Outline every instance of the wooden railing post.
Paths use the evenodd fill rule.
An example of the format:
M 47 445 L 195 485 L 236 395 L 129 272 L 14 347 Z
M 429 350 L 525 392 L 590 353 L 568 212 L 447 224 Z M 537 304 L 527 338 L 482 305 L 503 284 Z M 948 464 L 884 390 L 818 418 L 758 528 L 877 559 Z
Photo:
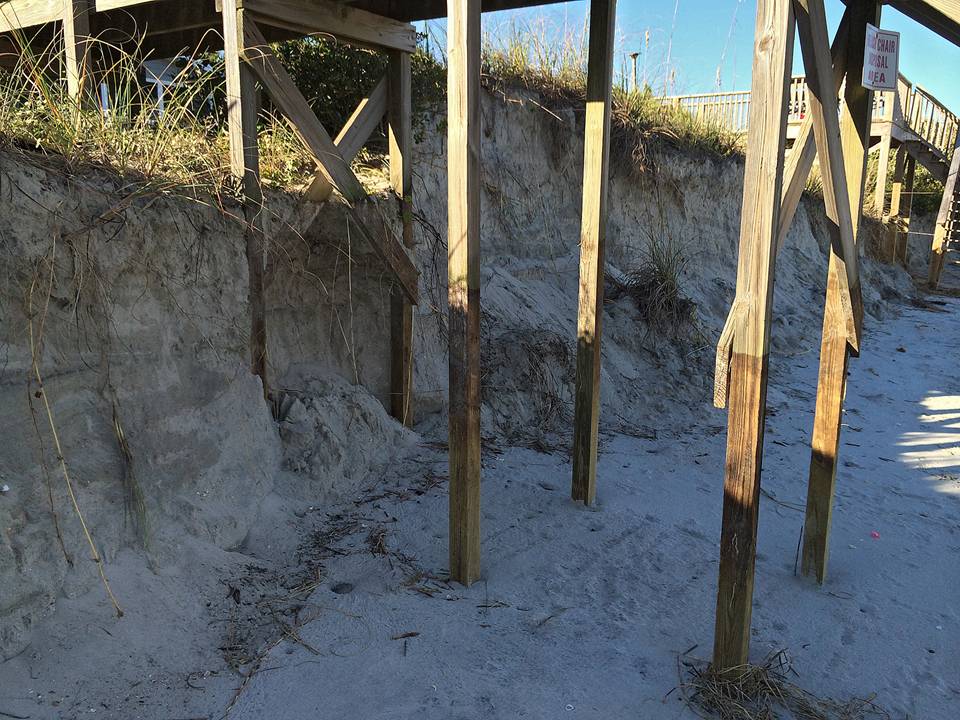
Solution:
M 605 271 L 604 250 L 606 230 L 611 111 L 611 96 L 616 0 L 592 0 L 591 7 L 584 156 L 584 170 L 581 226 L 577 354 L 573 448 L 573 474 L 571 495 L 574 500 L 589 505 L 595 501 L 597 452 L 600 397 L 601 336 Z
M 480 26 L 481 0 L 448 0 L 448 284 L 449 306 L 449 451 L 450 485 L 449 492 L 450 572 L 452 579 L 469 586 L 480 575 L 480 482 L 481 464 L 480 429 L 480 207 Z
M 391 184 L 397 197 L 401 216 L 403 244 L 409 251 L 414 248 L 412 205 L 412 130 L 411 63 L 410 54 L 402 51 L 391 51 L 389 56 L 388 83 L 388 124 Z M 413 333 L 414 307 L 399 288 L 391 296 L 391 415 L 405 425 L 411 428 L 414 422 L 413 385 Z
M 821 584 L 825 577 L 837 462 L 837 455 L 850 344 L 842 284 L 842 263 L 836 253 L 830 252 L 817 395 L 803 542 L 802 568 L 805 575 L 814 575 Z M 867 22 L 879 26 L 881 4 L 875 0 L 851 0 L 848 7 L 851 14 L 844 104 L 841 115 L 841 137 L 843 149 L 843 162 L 847 180 L 849 209 L 855 235 L 860 225 L 872 118 L 872 93 L 856 81 L 862 74 Z
M 748 660 L 766 398 L 769 342 L 774 281 L 775 247 L 780 208 L 794 34 L 794 18 L 791 0 L 758 0 L 753 65 L 753 93 L 745 171 L 735 306 L 742 305 L 733 330 L 728 407 L 728 429 L 713 665 L 720 672 L 743 665 Z
M 260 175 L 257 129 L 259 106 L 259 97 L 253 73 L 242 60 L 244 12 L 237 0 L 222 0 L 222 12 L 224 39 L 224 55 L 231 170 L 239 183 L 246 223 L 245 235 L 246 255 L 248 266 L 248 294 L 250 317 L 250 359 L 252 372 L 261 378 L 265 399 L 270 395 L 267 371 L 267 345 L 264 277 L 265 273 L 265 223 Z

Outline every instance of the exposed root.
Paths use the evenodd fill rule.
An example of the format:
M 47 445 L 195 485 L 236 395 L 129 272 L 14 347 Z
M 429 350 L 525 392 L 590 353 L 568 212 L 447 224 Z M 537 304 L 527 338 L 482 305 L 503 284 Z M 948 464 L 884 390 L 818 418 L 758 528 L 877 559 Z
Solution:
M 103 561 L 88 527 L 80 507 L 66 463 L 56 426 L 52 409 L 43 383 L 43 379 L 39 368 L 40 342 L 54 282 L 56 251 L 56 239 L 54 237 L 49 260 L 50 268 L 49 280 L 44 305 L 39 317 L 39 333 L 34 325 L 33 300 L 39 273 L 34 275 L 28 296 L 27 303 L 29 321 L 29 337 L 31 352 L 31 369 L 38 388 L 34 396 L 42 399 L 57 458 L 72 505 L 80 524 L 91 553 L 91 559 L 95 562 L 104 587 L 118 617 L 123 617 L 123 611 L 112 591 L 103 566 Z

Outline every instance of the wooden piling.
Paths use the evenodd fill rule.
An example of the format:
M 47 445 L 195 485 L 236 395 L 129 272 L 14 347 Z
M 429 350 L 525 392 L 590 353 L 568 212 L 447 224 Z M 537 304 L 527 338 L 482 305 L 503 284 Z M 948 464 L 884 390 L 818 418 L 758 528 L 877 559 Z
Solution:
M 481 0 L 448 0 L 448 174 L 449 426 L 450 507 L 449 512 L 449 568 L 452 579 L 469 586 L 480 574 L 480 290 L 480 112 L 480 24 Z
M 770 323 L 774 284 L 775 244 L 779 221 L 788 110 L 788 96 L 794 37 L 794 18 L 791 0 L 758 0 L 753 67 L 753 92 L 745 169 L 736 297 L 743 308 L 733 332 L 728 403 L 728 431 L 713 667 L 721 672 L 744 664 L 748 659 L 766 397 Z
M 843 402 L 849 354 L 849 333 L 845 321 L 840 320 L 845 316 L 841 259 L 831 252 L 828 274 L 818 384 L 802 554 L 802 570 L 805 575 L 814 575 L 821 584 L 825 580 Z M 853 80 L 861 77 L 863 69 L 864 47 L 867 23 L 880 25 L 880 4 L 872 0 L 857 0 L 848 5 L 851 15 L 847 65 L 849 81 L 845 85 L 845 104 L 841 112 L 841 137 L 843 149 L 843 160 L 849 196 L 849 206 L 854 232 L 859 228 L 865 187 L 867 154 L 869 150 L 872 112 L 872 93 Z
M 900 233 L 900 223 L 902 215 L 903 193 L 904 184 L 906 179 L 906 171 L 908 152 L 905 144 L 900 144 L 897 149 L 891 188 L 889 213 L 886 218 L 887 222 L 887 241 L 889 248 L 890 264 L 896 264 L 898 257 L 898 244 Z
M 261 378 L 265 398 L 269 395 L 267 368 L 267 345 L 264 277 L 265 273 L 265 222 L 260 174 L 257 129 L 259 99 L 253 72 L 242 61 L 244 11 L 236 0 L 222 0 L 222 9 L 227 106 L 231 169 L 239 183 L 246 223 L 245 240 L 249 282 L 248 297 L 250 312 L 250 359 L 252 372 Z
M 387 87 L 388 104 L 387 109 L 391 184 L 398 201 L 402 224 L 402 237 L 404 246 L 411 251 L 414 246 L 412 208 L 412 140 L 411 63 L 410 54 L 402 51 L 390 51 Z M 391 415 L 407 427 L 412 427 L 414 419 L 413 390 L 413 329 L 414 307 L 399 289 L 391 293 Z
M 609 164 L 614 35 L 616 15 L 616 0 L 592 0 L 591 4 L 584 158 L 584 167 L 580 251 L 577 364 L 576 369 L 572 494 L 574 500 L 589 505 L 595 501 L 598 433 L 600 402 L 601 338 L 604 293 L 604 250 L 607 218 L 608 168 Z
M 65 0 L 62 27 L 63 31 L 65 71 L 68 94 L 76 103 L 81 101 L 80 95 L 84 82 L 90 82 L 87 78 L 89 74 L 90 14 L 91 10 L 89 0 Z M 91 97 L 95 97 L 96 89 L 94 88 Z

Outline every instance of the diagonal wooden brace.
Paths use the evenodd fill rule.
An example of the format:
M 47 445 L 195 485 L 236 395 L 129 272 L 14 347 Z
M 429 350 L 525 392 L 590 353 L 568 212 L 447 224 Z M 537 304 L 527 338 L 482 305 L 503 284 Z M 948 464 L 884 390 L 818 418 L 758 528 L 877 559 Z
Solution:
M 388 96 L 387 87 L 387 80 L 385 76 L 375 87 L 368 96 L 362 100 L 337 137 L 334 143 L 345 161 L 350 164 L 386 113 Z M 323 172 L 318 171 L 305 193 L 307 198 L 315 202 L 322 202 L 329 198 L 332 187 Z
M 261 32 L 254 22 L 248 19 L 243 26 L 243 58 L 263 85 L 273 101 L 291 123 L 328 182 L 335 187 L 347 202 L 355 223 L 374 251 L 398 280 L 405 294 L 414 305 L 418 302 L 418 271 L 395 238 L 380 236 L 369 231 L 353 207 L 354 202 L 366 200 L 368 196 L 351 168 L 319 121 L 295 83 L 269 48 Z
M 777 253 L 783 247 L 812 167 L 817 155 L 817 150 L 813 130 L 813 117 L 808 114 L 801 126 L 798 137 L 786 160 L 776 247 Z M 714 405 L 718 408 L 726 407 L 729 384 L 729 370 L 734 338 L 738 328 L 742 325 L 746 304 L 741 298 L 735 298 L 718 343 L 715 366 Z M 849 36 L 849 10 L 844 10 L 831 50 L 833 69 L 832 75 L 835 92 L 838 96 L 846 70 L 846 52 Z M 862 318 L 862 304 L 853 307 L 851 317 L 856 316 L 857 308 Z
M 846 314 L 847 341 L 854 353 L 859 352 L 860 334 L 862 315 L 858 263 L 859 258 L 854 231 L 840 129 L 838 96 L 832 81 L 833 73 L 823 0 L 795 0 L 794 4 L 801 48 L 807 73 L 808 96 L 807 101 L 809 111 L 813 118 L 813 128 L 823 181 L 824 198 L 830 226 L 832 251 L 843 261 L 845 280 L 841 287 L 843 293 L 842 304 Z
M 736 297 L 731 308 L 718 342 L 715 365 L 714 400 L 714 405 L 717 409 L 726 407 L 730 380 L 730 364 L 734 339 L 738 329 L 742 327 L 748 303 L 742 298 Z

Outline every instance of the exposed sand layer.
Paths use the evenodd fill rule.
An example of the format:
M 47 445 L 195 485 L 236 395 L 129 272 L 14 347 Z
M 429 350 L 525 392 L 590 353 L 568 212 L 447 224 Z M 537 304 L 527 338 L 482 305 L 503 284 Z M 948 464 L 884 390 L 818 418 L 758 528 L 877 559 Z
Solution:
M 713 348 L 734 290 L 742 164 L 660 149 L 642 174 L 618 166 L 611 192 L 607 277 L 611 289 L 642 267 L 654 245 L 674 247 L 683 259 L 679 287 L 696 309 L 688 324 L 653 328 L 628 295 L 607 304 L 604 322 L 600 504 L 587 511 L 567 501 L 576 307 L 582 116 L 487 98 L 484 103 L 483 289 L 484 581 L 468 591 L 443 583 L 446 550 L 445 159 L 441 123 L 426 128 L 416 156 L 417 250 L 424 300 L 416 317 L 418 423 L 414 433 L 397 426 L 382 409 L 388 388 L 389 283 L 335 208 L 325 208 L 307 232 L 290 198 L 271 194 L 272 245 L 268 304 L 272 377 L 281 413 L 274 420 L 246 361 L 246 277 L 240 225 L 210 204 L 138 193 L 115 177 L 67 174 L 0 153 L 0 430 L 6 440 L 0 455 L 0 555 L 0 712 L 37 718 L 220 718 L 239 687 L 235 717 L 675 717 L 676 653 L 706 655 L 711 643 L 726 415 L 711 408 Z M 918 310 L 909 274 L 865 257 L 862 265 L 867 333 L 862 359 L 852 362 L 829 582 L 822 590 L 792 575 L 806 481 L 826 266 L 823 203 L 807 197 L 778 261 L 760 550 L 753 654 L 789 647 L 808 690 L 837 696 L 880 692 L 880 702 L 903 716 L 946 719 L 958 701 L 954 562 L 957 528 L 958 300 Z M 35 357 L 77 495 L 126 616 L 113 617 L 68 498 L 33 369 Z M 394 203 L 383 197 L 365 208 L 371 223 L 393 223 Z M 125 461 L 114 423 L 115 412 L 131 454 Z M 868 223 L 861 241 L 875 243 L 876 226 Z

